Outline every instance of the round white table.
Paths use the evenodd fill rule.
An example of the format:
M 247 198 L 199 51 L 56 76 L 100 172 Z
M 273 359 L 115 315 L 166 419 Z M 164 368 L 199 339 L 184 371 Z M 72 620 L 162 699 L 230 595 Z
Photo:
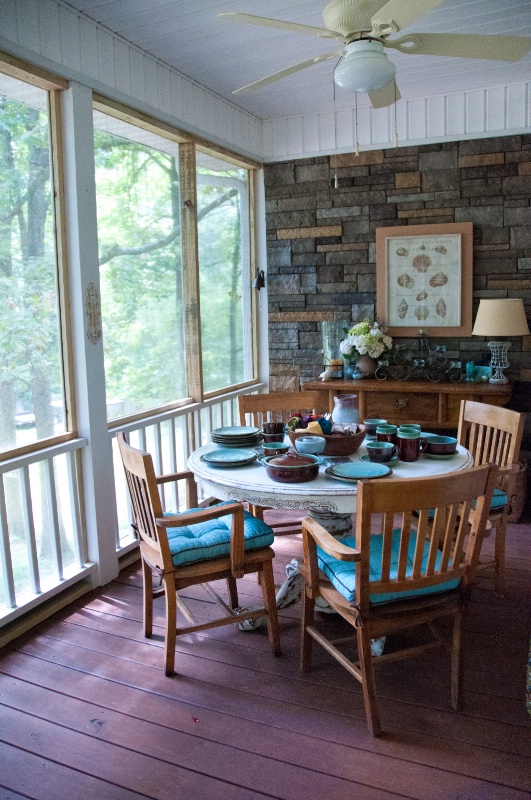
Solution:
M 268 508 L 305 511 L 336 537 L 342 538 L 352 533 L 352 517 L 357 507 L 357 484 L 334 479 L 325 474 L 326 464 L 320 465 L 318 478 L 308 482 L 287 484 L 275 482 L 269 478 L 263 465 L 258 461 L 239 467 L 221 468 L 201 460 L 203 453 L 220 448 L 219 444 L 208 444 L 191 453 L 188 462 L 189 469 L 194 472 L 197 482 L 206 496 L 212 496 L 220 500 L 246 501 L 252 504 Z M 407 478 L 439 475 L 462 470 L 473 466 L 473 459 L 468 450 L 458 444 L 456 454 L 451 458 L 437 459 L 422 455 L 416 462 L 408 463 L 400 461 L 391 465 L 392 471 L 391 478 Z M 302 584 L 300 573 L 294 574 L 282 584 L 277 595 L 277 608 L 291 605 L 295 598 L 300 598 Z M 357 461 L 367 453 L 364 442 L 350 460 Z M 381 654 L 385 639 L 373 641 L 374 654 Z M 329 607 L 324 604 L 317 606 L 318 611 L 330 611 Z M 290 565 L 298 566 L 293 560 Z M 387 480 L 386 476 L 377 480 Z
M 215 444 L 208 444 L 193 452 L 188 461 L 188 468 L 194 472 L 197 482 L 206 496 L 212 496 L 218 499 L 244 501 L 267 508 L 307 511 L 317 518 L 325 528 L 336 535 L 347 533 L 351 527 L 351 515 L 356 512 L 357 500 L 357 484 L 336 480 L 325 474 L 326 464 L 320 467 L 318 477 L 311 481 L 300 483 L 278 483 L 269 478 L 263 465 L 258 460 L 245 466 L 225 468 L 213 466 L 201 460 L 201 456 L 208 451 L 220 448 Z M 399 462 L 391 465 L 392 471 L 390 478 L 407 478 L 439 475 L 465 469 L 474 465 L 469 451 L 458 444 L 456 455 L 449 459 L 437 459 L 423 455 L 414 463 Z M 357 452 L 350 459 L 356 461 L 367 453 L 363 443 Z

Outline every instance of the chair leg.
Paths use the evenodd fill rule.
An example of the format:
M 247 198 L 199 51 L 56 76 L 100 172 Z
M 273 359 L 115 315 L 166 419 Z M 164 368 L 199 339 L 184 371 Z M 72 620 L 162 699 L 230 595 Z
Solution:
M 368 726 L 370 733 L 374 736 L 380 735 L 381 731 L 374 676 L 373 661 L 371 651 L 371 639 L 369 627 L 360 626 L 356 629 L 359 660 L 362 679 L 362 686 L 366 716 Z
M 275 656 L 281 655 L 280 635 L 279 630 L 275 591 L 273 569 L 271 560 L 267 560 L 262 564 L 262 568 L 259 573 L 264 605 L 268 608 L 267 624 L 268 636 Z
M 232 576 L 226 579 L 227 585 L 227 589 L 229 597 L 230 603 L 231 608 L 234 609 L 238 607 L 239 603 L 238 595 L 237 582 L 235 578 Z
M 462 633 L 464 618 L 466 612 L 464 608 L 456 614 L 454 618 L 454 622 L 452 640 L 451 669 L 451 703 L 454 710 L 459 710 L 461 706 L 462 678 Z
M 313 626 L 315 615 L 315 601 L 307 595 L 306 586 L 303 585 L 301 596 L 302 611 L 301 620 L 301 643 L 300 666 L 301 671 L 306 672 L 311 669 L 311 663 L 313 647 L 313 639 L 307 631 L 308 626 Z
M 176 637 L 177 619 L 177 607 L 175 583 L 172 575 L 164 577 L 165 585 L 166 611 L 165 636 L 165 674 L 168 676 L 174 675 Z
M 142 565 L 143 591 L 143 612 L 144 632 L 145 638 L 151 638 L 152 634 L 153 620 L 153 588 L 152 584 L 153 578 L 153 574 L 150 567 L 142 557 L 141 561 Z
M 505 584 L 505 543 L 506 537 L 507 519 L 503 518 L 495 531 L 495 590 L 500 593 L 504 592 Z

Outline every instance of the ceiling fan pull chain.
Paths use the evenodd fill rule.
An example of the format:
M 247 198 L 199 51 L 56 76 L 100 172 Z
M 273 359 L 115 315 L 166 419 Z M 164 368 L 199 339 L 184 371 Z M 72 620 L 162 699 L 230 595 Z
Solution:
M 359 151 L 358 130 L 358 102 L 357 93 L 355 93 L 355 132 L 356 156 L 359 156 L 360 150 Z
M 394 85 L 395 98 L 394 105 L 394 123 L 395 143 L 395 148 L 398 148 L 398 143 L 397 120 L 397 85 L 395 80 Z

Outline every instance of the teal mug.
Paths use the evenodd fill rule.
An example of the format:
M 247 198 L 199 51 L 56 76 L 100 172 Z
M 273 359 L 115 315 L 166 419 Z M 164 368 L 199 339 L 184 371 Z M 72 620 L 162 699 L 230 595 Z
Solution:
M 390 462 L 397 452 L 397 446 L 390 442 L 384 441 L 375 441 L 367 443 L 366 447 L 368 456 L 371 462 L 384 463 Z
M 387 424 L 383 425 L 378 425 L 376 428 L 376 437 L 377 441 L 387 441 L 393 444 L 397 444 L 397 426 L 392 424 Z
M 426 449 L 427 443 L 427 439 L 420 436 L 417 431 L 409 431 L 399 430 L 397 435 L 398 455 L 400 460 L 406 462 L 413 462 L 417 460 L 422 452 Z

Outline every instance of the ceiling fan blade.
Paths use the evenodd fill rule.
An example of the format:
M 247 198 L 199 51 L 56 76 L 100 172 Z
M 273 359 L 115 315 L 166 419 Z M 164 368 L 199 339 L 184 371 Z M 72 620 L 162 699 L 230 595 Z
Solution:
M 321 28 L 280 20 L 258 16 L 241 13 L 223 13 L 218 15 L 218 18 L 234 22 L 241 22 L 253 25 L 283 29 L 283 30 L 296 31 L 304 34 L 317 36 L 327 38 L 333 38 L 342 39 L 341 35 L 325 28 Z
M 403 53 L 444 56 L 503 61 L 519 61 L 531 48 L 531 38 L 518 36 L 457 34 L 428 34 L 411 34 L 395 41 L 385 40 L 383 46 L 398 50 Z
M 232 92 L 233 95 L 241 94 L 253 91 L 289 75 L 318 63 L 341 56 L 343 51 L 338 51 L 316 57 L 292 66 L 259 80 L 244 86 Z
M 401 96 L 395 81 L 392 81 L 382 88 L 370 91 L 368 94 L 371 104 L 374 108 L 383 108 L 392 105 L 401 98 Z
M 420 17 L 424 15 L 435 8 L 443 2 L 443 0 L 389 0 L 379 11 L 375 13 L 371 20 L 373 27 L 372 35 L 382 35 L 386 28 L 390 27 L 389 33 L 397 32 L 406 28 Z

